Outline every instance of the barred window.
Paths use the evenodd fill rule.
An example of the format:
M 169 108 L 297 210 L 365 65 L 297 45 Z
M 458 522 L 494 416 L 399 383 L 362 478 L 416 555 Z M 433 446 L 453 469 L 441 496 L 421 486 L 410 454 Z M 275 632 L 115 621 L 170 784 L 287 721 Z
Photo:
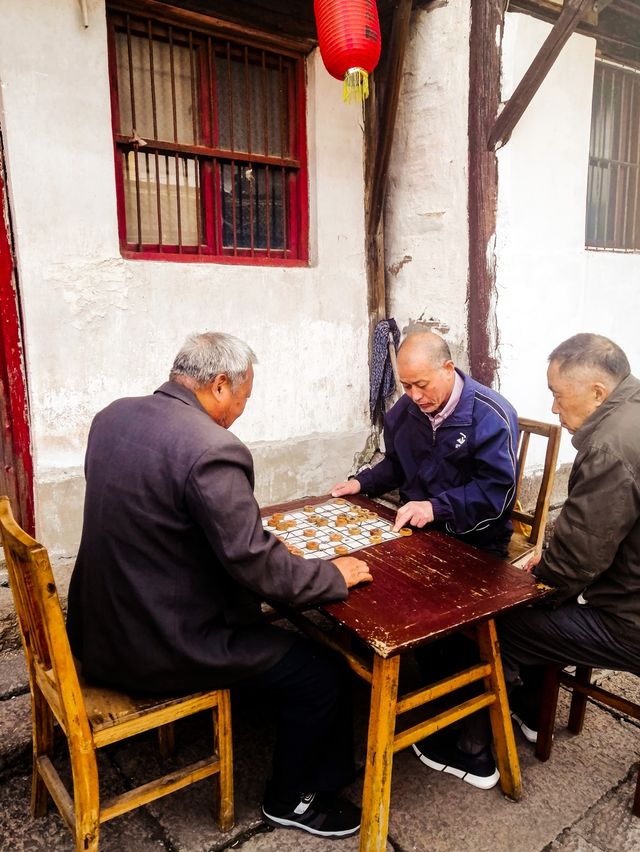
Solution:
M 586 223 L 586 243 L 588 247 L 613 250 L 640 251 L 640 72 L 597 59 L 595 69 L 592 111 Z
M 301 54 L 277 52 L 254 42 L 245 45 L 210 30 L 118 10 L 117 3 L 109 8 L 109 47 L 120 239 L 123 252 L 150 257 L 169 255 L 173 259 L 237 258 L 245 262 L 283 263 L 306 260 L 308 215 L 305 126 L 304 58 Z

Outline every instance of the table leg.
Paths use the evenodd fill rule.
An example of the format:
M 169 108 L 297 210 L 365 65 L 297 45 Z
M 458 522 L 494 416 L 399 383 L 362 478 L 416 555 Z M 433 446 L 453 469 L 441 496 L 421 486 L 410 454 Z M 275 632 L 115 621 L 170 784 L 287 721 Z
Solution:
M 393 754 L 400 655 L 385 659 L 375 654 L 373 661 L 373 670 L 366 764 L 363 793 L 361 826 L 360 833 L 360 852 L 382 852 L 386 849 Z
M 485 680 L 486 687 L 496 696 L 496 701 L 489 707 L 491 723 L 502 790 L 506 795 L 515 800 L 520 800 L 522 793 L 520 770 L 507 695 L 495 624 L 492 618 L 478 625 L 478 644 L 482 661 L 491 664 L 491 673 Z

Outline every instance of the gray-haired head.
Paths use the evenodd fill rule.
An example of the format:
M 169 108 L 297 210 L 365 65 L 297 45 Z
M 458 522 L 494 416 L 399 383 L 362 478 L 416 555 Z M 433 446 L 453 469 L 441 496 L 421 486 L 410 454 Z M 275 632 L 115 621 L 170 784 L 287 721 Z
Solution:
M 186 379 L 197 388 L 202 388 L 211 384 L 217 375 L 226 374 L 232 389 L 244 381 L 251 364 L 257 363 L 257 357 L 248 345 L 233 335 L 221 332 L 206 332 L 193 334 L 189 336 L 176 356 L 169 377 L 171 381 Z
M 611 340 L 601 335 L 590 333 L 580 333 L 571 337 L 560 344 L 550 353 L 548 360 L 557 364 L 560 373 L 565 373 L 577 368 L 596 370 L 609 380 L 608 385 L 616 385 L 630 374 L 630 366 L 627 357 L 621 348 Z

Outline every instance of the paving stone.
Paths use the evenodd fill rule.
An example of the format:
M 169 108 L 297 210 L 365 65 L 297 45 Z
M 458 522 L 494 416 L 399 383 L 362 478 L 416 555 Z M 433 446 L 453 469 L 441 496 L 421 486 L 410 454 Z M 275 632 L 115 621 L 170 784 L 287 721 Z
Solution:
M 520 739 L 518 743 L 523 781 L 523 799 L 517 804 L 503 796 L 499 788 L 488 791 L 480 791 L 451 776 L 435 772 L 423 766 L 407 751 L 397 755 L 394 764 L 390 819 L 390 837 L 403 850 L 429 850 L 433 852 L 455 852 L 471 849 L 477 852 L 537 852 L 552 842 L 622 780 L 637 760 L 638 730 L 623 722 L 619 722 L 599 708 L 592 707 L 589 721 L 580 737 L 571 736 L 558 727 L 550 760 L 545 764 L 536 760 L 530 747 Z M 567 701 L 565 694 L 561 699 L 560 722 L 566 723 Z
M 562 691 L 552 756 L 546 764 L 536 760 L 531 747 L 518 735 L 524 795 L 520 804 L 509 801 L 498 788 L 484 793 L 456 779 L 427 769 L 407 749 L 394 758 L 388 852 L 636 852 L 640 847 L 640 821 L 630 811 L 640 752 L 640 726 L 595 705 L 588 708 L 584 731 L 579 737 L 567 733 L 568 695 Z M 236 825 L 232 831 L 221 835 L 213 819 L 212 782 L 208 779 L 102 826 L 100 852 L 216 852 L 239 848 L 246 852 L 326 852 L 355 852 L 359 845 L 358 836 L 337 843 L 292 830 L 272 829 L 261 821 L 259 808 L 273 748 L 273 729 L 258 708 L 233 704 Z M 52 806 L 49 816 L 34 822 L 28 814 L 30 791 L 30 716 L 28 694 L 0 701 L 0 768 L 5 767 L 0 788 L 0 850 L 64 852 L 74 849 L 71 836 Z M 101 790 L 105 796 L 150 779 L 171 768 L 160 758 L 155 737 L 150 733 L 107 748 L 100 754 Z M 201 714 L 177 724 L 177 763 L 202 757 L 211 743 L 210 714 Z M 368 692 L 363 685 L 356 689 L 356 739 L 358 760 L 363 760 L 366 733 Z M 616 688 L 635 688 L 637 677 L 599 672 Z M 362 774 L 346 794 L 355 802 L 361 801 Z M 66 749 L 62 741 L 57 748 L 56 766 Z M 7 665 L 5 671 L 14 671 L 16 656 Z
M 31 764 L 31 710 L 30 695 L 26 694 L 0 701 L 0 775 L 4 776 L 9 771 L 19 765 L 23 768 Z
M 0 654 L 0 700 L 2 700 L 28 691 L 28 679 L 23 651 L 21 649 L 16 651 L 11 651 Z
M 0 786 L 0 849 L 15 852 L 72 852 L 75 848 L 72 836 L 52 803 L 46 816 L 35 820 L 29 815 L 31 775 L 16 775 Z M 171 849 L 159 826 L 143 808 L 103 824 L 100 830 L 100 852 L 159 852 Z M 116 773 L 105 764 L 102 768 L 102 776 L 107 788 L 113 788 L 118 785 Z
M 589 811 L 584 818 L 572 826 L 572 833 L 606 852 L 636 852 L 640 847 L 640 819 L 632 814 L 631 808 L 635 789 L 637 774 L 633 773 L 632 777 L 614 790 Z
M 600 847 L 594 845 L 579 835 L 569 833 L 556 840 L 553 844 L 547 848 L 546 852 L 607 852 Z

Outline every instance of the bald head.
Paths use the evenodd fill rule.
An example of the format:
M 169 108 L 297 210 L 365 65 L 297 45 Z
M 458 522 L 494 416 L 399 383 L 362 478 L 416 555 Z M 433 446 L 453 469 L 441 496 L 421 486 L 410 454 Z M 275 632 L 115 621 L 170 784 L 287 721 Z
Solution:
M 445 406 L 453 389 L 455 377 L 455 368 L 448 345 L 440 336 L 429 331 L 408 335 L 398 351 L 398 369 L 400 380 L 406 393 L 424 414 L 434 415 Z
M 450 349 L 445 340 L 437 334 L 430 332 L 417 332 L 407 336 L 405 340 L 400 347 L 398 357 L 402 355 L 407 359 L 418 360 L 425 364 L 435 367 L 443 365 L 447 361 L 452 361 Z

